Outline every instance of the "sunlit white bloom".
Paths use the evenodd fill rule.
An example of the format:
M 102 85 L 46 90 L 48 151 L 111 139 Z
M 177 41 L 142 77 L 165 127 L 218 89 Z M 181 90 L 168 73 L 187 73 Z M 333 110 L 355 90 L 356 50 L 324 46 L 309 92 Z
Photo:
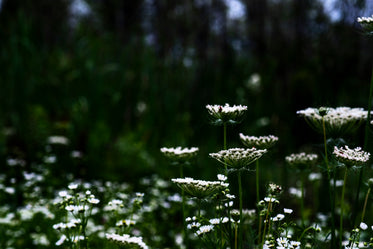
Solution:
M 112 234 L 106 234 L 106 238 L 111 241 L 115 242 L 121 245 L 134 246 L 138 246 L 143 249 L 148 249 L 148 246 L 143 242 L 142 237 L 134 237 L 136 236 L 131 237 L 130 235 L 126 234 L 122 235 Z
M 367 224 L 366 224 L 362 222 L 360 223 L 360 227 L 362 230 L 366 230 L 368 228 Z
M 360 166 L 364 164 L 368 161 L 370 157 L 370 153 L 364 151 L 359 147 L 352 149 L 350 149 L 347 145 L 343 147 L 338 148 L 335 145 L 333 153 L 337 160 L 343 163 L 348 167 L 355 166 Z
M 14 194 L 15 192 L 15 188 L 11 187 L 5 187 L 4 191 L 9 194 Z
M 10 166 L 14 166 L 18 165 L 23 167 L 24 166 L 26 165 L 26 161 L 22 160 L 23 159 L 13 158 L 8 158 L 7 161 L 7 165 Z
M 234 169 L 239 169 L 246 168 L 252 163 L 258 159 L 264 154 L 268 151 L 266 149 L 262 150 L 254 148 L 245 149 L 241 148 L 233 148 L 226 150 L 222 150 L 217 153 L 210 153 L 209 156 L 217 160 L 228 167 Z
M 57 159 L 58 158 L 54 155 L 52 155 L 44 157 L 44 163 L 51 164 L 56 163 Z
M 289 214 L 290 214 L 294 211 L 292 209 L 284 208 L 284 213 Z
M 296 188 L 292 187 L 289 188 L 289 193 L 294 196 L 300 198 L 301 198 L 302 194 L 302 191 Z
M 63 234 L 59 240 L 54 244 L 58 246 L 62 245 L 67 238 L 64 234 Z
M 272 221 L 280 221 L 284 219 L 285 217 L 285 215 L 283 214 L 277 214 L 276 216 L 271 218 Z
M 230 106 L 229 104 L 225 104 L 224 106 L 220 105 L 206 105 L 206 108 L 212 120 L 212 123 L 216 125 L 231 124 L 236 124 L 242 121 L 243 116 L 247 110 L 247 106 L 239 105 Z
M 245 146 L 250 148 L 254 147 L 260 149 L 268 149 L 275 145 L 277 143 L 278 139 L 279 138 L 273 135 L 263 136 L 255 137 L 257 136 L 247 136 L 241 133 L 239 135 L 240 139 Z
M 78 188 L 79 186 L 79 184 L 75 183 L 70 183 L 68 186 L 69 189 L 73 190 Z
M 322 178 L 322 174 L 320 173 L 316 173 L 312 172 L 311 174 L 310 172 L 308 179 L 311 181 L 321 180 Z
M 217 177 L 219 181 L 226 181 L 228 179 L 227 176 L 226 176 L 222 174 L 218 174 Z
M 97 204 L 101 201 L 99 199 L 95 198 L 88 198 L 87 201 L 92 204 Z
M 327 107 L 325 108 L 308 108 L 304 110 L 297 111 L 297 114 L 305 118 L 307 122 L 312 128 L 321 133 L 323 133 L 323 124 L 322 120 L 324 119 L 326 133 L 330 135 L 340 135 L 346 133 L 354 132 L 367 117 L 367 112 L 362 108 L 357 108 L 343 107 L 331 108 Z
M 318 157 L 318 155 L 316 154 L 308 154 L 304 152 L 303 152 L 296 154 L 292 154 L 288 156 L 285 157 L 286 162 L 290 165 L 295 167 L 298 169 L 305 169 L 313 164 L 317 161 Z
M 196 231 L 196 235 L 198 235 L 198 236 L 209 232 L 213 230 L 214 226 L 212 225 L 202 225 L 204 226 L 200 226 L 198 230 Z
M 159 150 L 164 154 L 164 155 L 175 163 L 182 163 L 180 164 L 186 163 L 190 163 L 190 160 L 196 157 L 197 153 L 198 155 L 199 148 L 195 147 L 187 148 L 178 147 L 174 148 L 168 148 L 164 147 Z
M 30 235 L 33 241 L 34 246 L 35 245 L 48 246 L 50 245 L 50 243 L 46 235 L 44 234 L 33 233 Z
M 61 136 L 51 136 L 47 138 L 47 143 L 51 144 L 55 144 L 68 145 L 69 141 L 67 137 Z
M 226 183 L 219 181 L 212 181 L 196 180 L 192 178 L 188 177 L 184 178 L 180 178 L 172 179 L 171 181 L 175 183 L 182 189 L 187 193 L 192 196 L 199 198 L 205 198 L 214 194 L 227 187 L 227 183 Z

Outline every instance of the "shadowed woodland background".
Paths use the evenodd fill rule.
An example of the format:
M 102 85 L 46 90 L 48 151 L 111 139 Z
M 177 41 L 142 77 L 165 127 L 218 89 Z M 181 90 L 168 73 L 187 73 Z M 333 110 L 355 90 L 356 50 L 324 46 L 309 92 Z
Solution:
M 3 0 L 0 13 L 0 125 L 3 131 L 0 135 L 0 153 L 2 169 L 8 157 L 24 158 L 27 162 L 39 163 L 43 160 L 47 136 L 62 135 L 69 138 L 70 144 L 59 152 L 67 154 L 72 150 L 81 151 L 85 157 L 77 164 L 67 157 L 55 166 L 56 175 L 69 172 L 80 178 L 121 180 L 136 183 L 140 176 L 156 173 L 168 179 L 178 175 L 178 170 L 169 166 L 160 153 L 159 147 L 196 146 L 201 150 L 196 165 L 186 170 L 186 175 L 208 180 L 216 176 L 218 164 L 208 157 L 208 153 L 222 149 L 223 129 L 210 125 L 205 106 L 209 104 L 243 104 L 249 107 L 244 123 L 228 129 L 228 147 L 240 146 L 238 132 L 248 135 L 277 135 L 281 140 L 269 157 L 263 159 L 263 167 L 272 170 L 267 172 L 267 179 L 286 178 L 287 173 L 283 166 L 284 156 L 301 150 L 304 146 L 321 144 L 322 138 L 309 128 L 303 120 L 296 116 L 296 111 L 307 107 L 332 106 L 367 107 L 372 60 L 372 41 L 363 35 L 355 17 L 371 14 L 365 0 L 350 0 L 336 1 L 334 8 L 339 18 L 334 18 L 321 1 L 307 0 L 235 0 L 242 4 L 242 16 L 229 17 L 228 1 L 182 0 L 178 1 L 150 0 L 125 1 L 113 0 L 86 0 L 89 11 L 82 14 L 71 8 L 73 0 Z M 250 77 L 254 74 L 260 75 L 260 86 L 252 87 Z M 362 131 L 350 140 L 357 145 L 362 145 Z

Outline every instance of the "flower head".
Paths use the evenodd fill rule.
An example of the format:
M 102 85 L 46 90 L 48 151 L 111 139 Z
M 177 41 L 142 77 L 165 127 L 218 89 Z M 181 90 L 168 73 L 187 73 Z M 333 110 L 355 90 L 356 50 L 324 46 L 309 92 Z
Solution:
M 318 155 L 316 154 L 308 154 L 304 152 L 300 152 L 302 153 L 294 154 L 290 154 L 290 155 L 285 157 L 286 162 L 291 166 L 293 166 L 300 170 L 305 169 L 309 166 L 313 165 L 317 160 L 318 159 Z
M 172 179 L 170 180 L 176 184 L 187 193 L 193 197 L 195 197 L 201 199 L 206 198 L 213 195 L 224 189 L 228 186 L 228 184 L 221 181 L 212 181 L 196 180 L 192 178 L 188 177 L 184 178 L 180 178 Z
M 165 156 L 173 162 L 173 163 L 178 164 L 190 163 L 190 161 L 194 158 L 195 158 L 198 153 L 199 149 L 197 147 L 185 148 L 180 147 L 172 148 L 168 148 L 164 147 L 159 150 L 165 155 Z
M 242 169 L 246 168 L 252 163 L 258 159 L 265 153 L 268 151 L 265 149 L 262 150 L 254 148 L 247 149 L 239 148 L 233 148 L 226 150 L 222 150 L 217 153 L 209 153 L 210 157 L 214 158 L 228 167 L 234 169 Z
M 324 107 L 322 108 L 308 108 L 304 110 L 297 111 L 297 115 L 304 117 L 308 124 L 319 133 L 323 133 L 323 121 L 324 119 L 326 133 L 330 135 L 342 135 L 342 134 L 354 132 L 367 117 L 367 112 L 362 108 L 339 107 L 335 108 Z
M 357 21 L 362 27 L 367 34 L 372 34 L 373 30 L 373 15 L 370 17 L 359 17 L 358 16 Z
M 235 105 L 231 106 L 228 104 L 223 105 L 225 106 L 219 105 L 207 105 L 206 107 L 209 114 L 212 120 L 212 123 L 216 125 L 231 124 L 236 124 L 241 122 L 244 115 L 247 109 L 247 106 L 239 105 Z
M 239 135 L 241 140 L 244 145 L 250 148 L 253 147 L 261 149 L 268 149 L 276 144 L 278 140 L 278 137 L 272 135 L 256 137 L 257 136 L 247 136 L 241 133 Z
M 350 149 L 347 145 L 345 146 L 340 148 L 334 147 L 334 149 L 333 153 L 336 158 L 339 162 L 344 163 L 347 167 L 356 166 L 361 166 L 365 164 L 369 159 L 370 157 L 370 153 L 364 151 L 359 147 L 352 149 Z
M 122 235 L 114 234 L 106 234 L 106 238 L 109 240 L 114 242 L 119 245 L 129 246 L 132 248 L 131 246 L 138 246 L 139 248 L 146 249 L 149 247 L 143 242 L 142 237 L 134 237 L 136 236 L 131 237 L 130 235 L 126 234 Z

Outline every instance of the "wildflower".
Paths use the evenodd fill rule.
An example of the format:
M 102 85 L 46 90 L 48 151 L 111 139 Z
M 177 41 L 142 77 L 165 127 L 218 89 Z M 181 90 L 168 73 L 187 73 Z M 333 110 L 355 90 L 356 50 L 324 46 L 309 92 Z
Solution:
M 360 227 L 362 230 L 366 230 L 368 228 L 367 224 L 366 224 L 363 222 L 360 223 Z
M 305 169 L 309 166 L 310 166 L 316 162 L 318 158 L 318 155 L 316 154 L 307 154 L 304 152 L 300 152 L 302 153 L 294 154 L 290 154 L 290 155 L 285 157 L 286 162 L 291 166 L 293 166 L 301 170 Z
M 289 214 L 290 214 L 294 211 L 292 209 L 284 208 L 284 213 Z
M 74 183 L 70 183 L 68 186 L 69 189 L 73 190 L 78 188 L 79 184 Z
M 148 249 L 148 246 L 142 241 L 142 237 L 134 237 L 136 236 L 131 237 L 130 235 L 126 234 L 122 235 L 114 234 L 106 234 L 106 238 L 109 240 L 114 242 L 120 245 L 127 246 L 137 246 L 143 249 Z
M 308 179 L 311 181 L 321 180 L 322 176 L 322 174 L 320 173 L 310 173 Z
M 258 159 L 265 153 L 268 151 L 265 149 L 261 150 L 254 148 L 249 149 L 237 148 L 233 148 L 226 150 L 222 150 L 217 153 L 209 153 L 210 157 L 214 158 L 220 162 L 233 169 L 242 169 L 247 167 L 252 163 Z
M 212 121 L 212 123 L 216 125 L 231 124 L 235 124 L 240 123 L 247 109 L 247 106 L 239 105 L 230 106 L 229 104 L 225 104 L 224 106 L 220 105 L 207 105 L 206 107 L 208 112 L 211 117 Z
M 267 187 L 267 192 L 268 190 L 269 195 L 274 196 L 276 196 L 282 192 L 282 188 L 281 186 L 274 183 L 269 183 Z
M 279 138 L 273 135 L 263 136 L 255 137 L 257 136 L 247 136 L 241 133 L 239 135 L 242 142 L 245 146 L 250 148 L 254 147 L 260 149 L 268 149 L 275 145 L 277 143 L 278 139 Z
M 373 30 L 373 15 L 370 17 L 359 17 L 358 16 L 357 21 L 362 27 L 366 32 L 368 34 L 372 34 Z
M 63 136 L 51 136 L 47 138 L 47 143 L 49 144 L 53 144 L 68 145 L 69 141 L 68 138 L 67 138 Z
M 223 182 L 219 181 L 212 181 L 196 180 L 192 178 L 188 177 L 184 178 L 180 178 L 172 179 L 171 181 L 175 183 L 188 194 L 194 197 L 201 198 L 199 199 L 205 198 L 214 194 L 227 187 L 227 184 Z
M 325 126 L 325 131 L 330 135 L 341 135 L 347 133 L 351 133 L 355 131 L 367 117 L 367 112 L 362 108 L 338 107 L 336 108 L 323 108 L 320 112 L 320 109 L 314 108 L 308 108 L 304 110 L 297 111 L 297 114 L 305 118 L 308 124 L 315 130 L 320 133 L 323 133 L 323 124 L 322 120 L 324 120 Z
M 191 159 L 195 158 L 199 150 L 197 147 L 187 148 L 178 147 L 174 148 L 168 148 L 164 147 L 159 150 L 165 155 L 165 156 L 173 162 L 182 164 L 185 163 L 189 163 Z
M 352 149 L 351 149 L 346 145 L 345 147 L 337 148 L 335 145 L 333 153 L 337 160 L 345 164 L 348 168 L 352 166 L 361 166 L 365 164 L 369 159 L 370 157 L 370 153 L 362 151 L 363 150 L 359 147 Z
M 198 230 L 196 231 L 196 235 L 202 235 L 209 232 L 213 230 L 214 226 L 212 225 L 202 225 L 204 226 L 200 226 Z

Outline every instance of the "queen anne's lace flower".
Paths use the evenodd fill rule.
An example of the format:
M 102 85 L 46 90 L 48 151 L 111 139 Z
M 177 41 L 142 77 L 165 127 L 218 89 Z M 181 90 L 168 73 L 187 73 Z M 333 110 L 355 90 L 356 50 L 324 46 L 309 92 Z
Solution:
M 367 112 L 362 108 L 338 107 L 336 108 L 308 108 L 304 110 L 297 111 L 297 114 L 305 118 L 305 119 L 310 126 L 318 132 L 323 133 L 322 117 L 324 118 L 325 126 L 326 133 L 330 135 L 341 135 L 346 133 L 350 133 L 356 130 L 360 125 L 367 117 Z
M 286 162 L 290 165 L 295 167 L 298 169 L 304 169 L 309 166 L 313 165 L 317 160 L 318 159 L 318 155 L 316 154 L 308 154 L 304 152 L 300 152 L 302 153 L 294 154 L 290 154 L 290 155 L 285 157 Z
M 164 147 L 159 150 L 165 155 L 165 156 L 175 163 L 185 163 L 190 162 L 190 160 L 194 158 L 198 153 L 199 149 L 197 147 L 187 148 L 178 147 L 174 148 L 168 148 Z
M 106 238 L 109 240 L 114 242 L 120 245 L 127 246 L 137 246 L 141 248 L 146 249 L 149 247 L 143 242 L 142 237 L 134 237 L 136 236 L 131 237 L 130 235 L 126 234 L 122 235 L 114 234 L 106 234 Z
M 265 153 L 268 151 L 265 149 L 262 150 L 254 148 L 247 149 L 239 148 L 233 148 L 226 150 L 222 150 L 217 153 L 209 153 L 210 157 L 214 158 L 228 167 L 234 169 L 241 169 L 246 168 L 252 163 L 258 159 Z
M 370 17 L 359 17 L 357 18 L 357 22 L 360 23 L 360 24 L 368 34 L 371 34 L 373 31 L 373 15 Z
M 352 149 L 350 149 L 347 145 L 345 146 L 340 148 L 334 147 L 334 149 L 333 153 L 337 160 L 343 163 L 348 167 L 355 166 L 361 166 L 365 164 L 368 161 L 370 157 L 370 153 L 364 151 L 359 147 Z
M 268 149 L 275 145 L 278 140 L 278 137 L 272 135 L 264 136 L 258 136 L 260 137 L 252 136 L 247 136 L 241 133 L 239 135 L 241 140 L 244 145 L 250 148 L 254 147 L 260 149 Z
M 192 178 L 188 177 L 184 178 L 181 178 L 171 179 L 171 181 L 178 185 L 183 190 L 190 195 L 194 197 L 200 198 L 200 199 L 208 197 L 228 187 L 228 183 L 227 183 L 220 181 L 212 181 L 196 180 Z
M 247 110 L 247 106 L 241 105 L 235 105 L 231 106 L 228 104 L 223 105 L 225 106 L 219 105 L 207 105 L 206 107 L 208 112 L 211 117 L 212 121 L 212 123 L 217 125 L 228 124 L 235 124 L 241 122 L 242 119 L 244 115 Z

